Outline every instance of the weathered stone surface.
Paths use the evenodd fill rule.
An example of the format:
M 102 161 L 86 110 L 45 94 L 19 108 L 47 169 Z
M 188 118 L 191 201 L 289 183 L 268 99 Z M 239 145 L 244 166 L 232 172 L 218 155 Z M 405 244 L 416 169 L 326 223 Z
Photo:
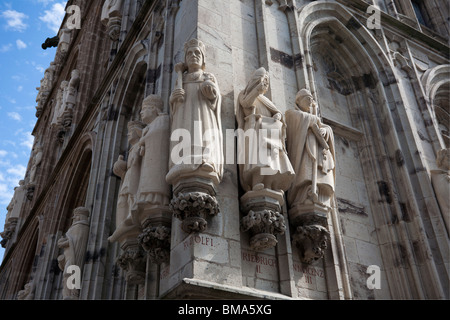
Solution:
M 449 274 L 448 203 L 444 198 L 448 185 L 448 167 L 441 160 L 449 145 L 449 99 L 448 12 L 439 1 L 423 1 L 415 11 L 410 0 L 372 1 L 381 11 L 380 29 L 370 29 L 369 1 L 353 0 L 325 1 L 236 1 L 214 0 L 182 1 L 68 1 L 67 5 L 78 5 L 82 17 L 79 31 L 62 24 L 54 60 L 46 71 L 37 92 L 35 141 L 26 172 L 12 199 L 2 234 L 5 253 L 0 269 L 0 296 L 5 299 L 178 299 L 449 299 Z M 329 153 L 318 153 L 334 163 L 321 161 L 319 171 L 333 176 L 334 184 L 325 183 L 319 175 L 314 188 L 300 178 L 302 170 L 315 168 L 298 160 L 316 145 L 316 137 L 296 150 L 299 132 L 268 140 L 279 152 L 271 155 L 267 168 L 276 169 L 275 174 L 263 175 L 238 162 L 237 128 L 243 123 L 276 125 L 280 132 L 290 132 L 296 111 L 297 94 L 300 90 L 317 103 L 314 115 L 320 136 L 328 136 Z M 201 152 L 194 154 L 172 153 L 179 140 L 171 134 L 177 129 L 200 133 L 209 128 L 217 131 L 216 142 L 191 137 L 188 148 Z M 58 267 L 58 256 L 67 263 L 83 264 L 79 290 L 69 292 L 63 288 L 67 277 Z M 90 215 L 84 229 L 85 240 L 69 241 L 75 227 L 70 219 L 75 208 L 86 207 Z M 201 161 L 176 167 L 174 156 Z M 236 122 L 236 110 L 243 106 L 246 112 Z M 270 86 L 257 82 L 270 76 Z M 424 22 L 415 15 L 422 9 Z M 70 253 L 73 247 L 79 249 L 77 256 Z

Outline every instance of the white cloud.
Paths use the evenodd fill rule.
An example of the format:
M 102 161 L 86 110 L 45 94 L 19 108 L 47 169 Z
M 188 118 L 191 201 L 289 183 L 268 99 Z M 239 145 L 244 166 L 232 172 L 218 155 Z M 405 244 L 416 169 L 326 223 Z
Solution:
M 31 150 L 33 146 L 34 140 L 34 136 L 30 133 L 32 132 L 24 132 L 23 135 L 24 137 L 19 145 L 24 146 Z
M 15 112 L 9 112 L 7 115 L 12 119 L 17 121 L 21 121 L 22 120 L 22 116 L 19 113 Z
M 8 153 L 8 152 L 4 150 L 0 150 L 0 157 L 3 157 L 7 155 Z
M 13 196 L 15 187 L 18 186 L 19 180 L 24 179 L 26 172 L 26 167 L 20 164 L 15 165 L 10 165 L 6 171 L 0 172 L 0 205 L 4 205 L 7 206 L 10 202 Z
M 60 2 L 62 3 L 57 3 L 53 4 L 50 10 L 46 10 L 44 11 L 44 15 L 39 17 L 40 20 L 46 23 L 47 27 L 53 31 L 54 33 L 58 33 L 60 26 L 65 15 L 65 8 L 66 2 Z
M 8 44 L 3 44 L 0 48 L 0 53 L 3 53 L 8 51 L 12 48 L 12 44 L 10 43 Z
M 25 49 L 27 46 L 27 44 L 21 40 L 19 39 L 16 40 L 16 45 L 19 50 L 21 49 Z
M 17 88 L 17 91 L 20 92 L 23 90 L 23 86 L 19 85 Z
M 36 65 L 35 67 L 37 71 L 41 72 L 39 73 L 44 73 L 45 69 L 40 65 Z
M 11 175 L 10 176 L 9 179 L 13 181 L 15 180 L 19 180 L 24 178 L 26 171 L 26 167 L 25 167 L 22 165 L 18 164 L 6 170 L 7 173 Z
M 37 0 L 38 3 L 42 3 L 45 7 L 46 6 L 50 3 L 54 2 L 54 0 Z
M 13 31 L 17 31 L 22 32 L 26 29 L 28 25 L 23 21 L 29 17 L 23 13 L 19 12 L 15 10 L 6 10 L 1 13 L 1 17 L 2 17 L 7 20 L 6 21 L 6 29 L 12 29 Z

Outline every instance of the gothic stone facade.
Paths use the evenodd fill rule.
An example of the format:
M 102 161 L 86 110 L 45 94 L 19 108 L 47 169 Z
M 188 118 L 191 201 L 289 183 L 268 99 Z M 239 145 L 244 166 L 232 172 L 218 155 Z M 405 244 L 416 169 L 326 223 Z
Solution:
M 446 0 L 348 0 L 326 1 L 292 0 L 147 0 L 89 1 L 69 0 L 67 6 L 78 5 L 81 15 L 80 28 L 67 28 L 71 15 L 67 14 L 61 28 L 56 55 L 41 84 L 37 100 L 35 141 L 27 172 L 9 208 L 2 241 L 6 251 L 0 269 L 0 298 L 5 299 L 167 299 L 179 298 L 322 299 L 449 299 L 449 156 L 449 12 Z M 142 133 L 141 112 L 145 98 L 156 95 L 162 98 L 161 114 L 174 118 L 171 94 L 182 87 L 175 65 L 185 59 L 184 43 L 197 38 L 203 45 L 207 75 L 212 75 L 210 96 L 220 103 L 217 116 L 223 135 L 237 128 L 236 111 L 240 95 L 256 70 L 263 67 L 270 78 L 270 85 L 261 101 L 269 101 L 284 115 L 296 107 L 296 93 L 307 88 L 316 102 L 321 121 L 332 129 L 334 135 L 335 189 L 322 223 L 325 236 L 314 252 L 319 255 L 314 263 L 302 259 L 305 249 L 282 193 L 262 192 L 262 200 L 254 198 L 240 184 L 239 165 L 225 161 L 219 175 L 209 174 L 171 183 L 168 198 L 156 211 L 135 208 L 131 216 L 122 217 L 124 232 L 111 237 L 118 228 L 118 217 L 133 198 L 124 197 L 120 172 L 126 170 L 134 151 L 131 147 L 134 132 Z M 260 204 L 259 219 L 268 213 L 272 223 L 266 237 L 250 240 L 263 229 L 248 225 L 246 200 Z M 79 266 L 79 287 L 67 287 L 67 266 Z M 371 3 L 379 7 L 379 27 L 369 28 L 374 18 Z M 204 207 L 186 213 L 184 200 Z M 234 146 L 222 145 L 223 157 L 234 153 Z M 163 142 L 154 159 L 164 159 L 166 147 Z M 161 133 L 161 141 L 169 141 L 167 134 Z M 209 206 L 208 214 L 197 214 Z M 197 191 L 183 194 L 190 187 Z

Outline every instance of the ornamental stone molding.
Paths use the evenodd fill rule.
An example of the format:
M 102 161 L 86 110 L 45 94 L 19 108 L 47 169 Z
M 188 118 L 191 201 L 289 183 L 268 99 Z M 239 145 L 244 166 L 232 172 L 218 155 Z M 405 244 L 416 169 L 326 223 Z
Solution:
M 180 192 L 171 200 L 170 207 L 175 217 L 182 221 L 182 225 L 181 227 L 186 233 L 201 232 L 205 231 L 207 226 L 207 217 L 218 215 L 219 209 L 219 205 L 216 198 L 205 192 Z
M 101 16 L 101 20 L 102 24 L 106 26 L 108 34 L 111 40 L 116 41 L 119 39 L 122 20 L 122 6 L 123 0 L 106 0 L 103 5 Z
M 122 246 L 123 253 L 118 257 L 116 261 L 117 265 L 125 271 L 125 276 L 126 280 L 129 285 L 136 285 L 145 283 L 146 258 L 145 253 L 141 246 L 138 244 L 137 240 L 131 240 L 126 242 Z
M 170 244 L 171 228 L 162 225 L 154 226 L 151 225 L 144 228 L 143 232 L 138 237 L 138 242 L 148 254 L 152 263 L 157 264 L 168 263 L 170 256 Z

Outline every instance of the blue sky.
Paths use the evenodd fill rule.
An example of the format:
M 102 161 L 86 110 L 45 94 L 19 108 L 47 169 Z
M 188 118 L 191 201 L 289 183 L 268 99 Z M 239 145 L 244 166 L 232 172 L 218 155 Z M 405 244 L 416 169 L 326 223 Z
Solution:
M 36 122 L 35 111 L 37 91 L 45 70 L 54 59 L 56 48 L 41 49 L 41 45 L 47 37 L 52 37 L 56 35 L 65 13 L 64 9 L 67 1 L 51 0 L 13 0 L 0 2 L 0 231 L 4 231 L 4 220 L 7 212 L 6 208 L 12 198 L 14 190 L 20 180 L 24 178 L 34 138 L 31 134 Z M 0 247 L 0 260 L 4 254 L 4 249 Z

